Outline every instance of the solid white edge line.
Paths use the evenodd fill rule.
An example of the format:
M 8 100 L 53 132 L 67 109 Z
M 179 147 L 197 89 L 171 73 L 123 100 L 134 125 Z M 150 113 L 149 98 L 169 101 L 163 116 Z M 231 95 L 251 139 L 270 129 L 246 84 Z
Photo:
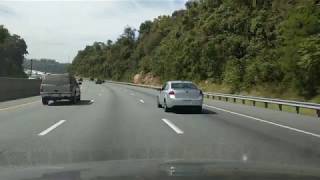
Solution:
M 166 119 L 162 119 L 163 123 L 164 122 L 172 129 L 178 134 L 184 134 L 184 132 L 174 124 L 170 121 Z
M 279 127 L 280 127 L 294 131 L 309 135 L 319 138 L 320 138 L 320 135 L 318 134 L 313 133 L 306 131 L 291 127 L 284 125 L 279 124 L 265 120 L 258 118 L 243 114 L 231 111 L 225 109 L 212 106 L 205 104 L 204 105 L 204 106 L 218 110 L 226 112 L 232 114 L 237 115 L 243 117 L 244 117 L 257 121 L 273 125 Z
M 144 100 L 140 99 L 140 102 L 143 103 L 144 103 Z
M 62 124 L 67 120 L 60 120 L 60 121 L 56 123 L 47 129 L 38 134 L 38 136 L 43 136 L 47 134 Z

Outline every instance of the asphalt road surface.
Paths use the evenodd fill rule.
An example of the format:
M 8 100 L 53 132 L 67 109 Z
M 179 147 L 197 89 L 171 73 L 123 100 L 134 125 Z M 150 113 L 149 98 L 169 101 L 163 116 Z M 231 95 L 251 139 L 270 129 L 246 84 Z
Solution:
M 0 103 L 0 166 L 23 166 L 43 164 L 51 165 L 82 162 L 136 159 L 178 159 L 233 160 L 247 162 L 255 162 L 296 165 L 301 166 L 320 167 L 320 119 L 311 117 L 218 101 L 206 100 L 203 111 L 200 115 L 185 111 L 181 111 L 166 113 L 161 109 L 156 107 L 156 100 L 157 90 L 107 83 L 98 86 L 92 82 L 85 81 L 82 86 L 82 101 L 75 105 L 65 101 L 52 103 L 48 106 L 43 106 L 40 101 L 40 97 L 33 97 Z

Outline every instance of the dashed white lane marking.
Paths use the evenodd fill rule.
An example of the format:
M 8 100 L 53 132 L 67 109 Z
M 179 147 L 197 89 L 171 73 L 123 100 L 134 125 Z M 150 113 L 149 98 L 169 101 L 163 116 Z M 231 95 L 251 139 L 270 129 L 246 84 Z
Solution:
M 130 93 L 131 97 L 132 96 L 136 95 L 134 93 Z
M 248 156 L 245 154 L 242 155 L 242 160 L 243 162 L 247 162 L 248 160 Z
M 0 111 L 11 110 L 12 109 L 16 109 L 20 107 L 26 106 L 27 105 L 37 103 L 41 101 L 34 101 L 32 102 L 26 103 L 17 105 L 4 108 L 0 109 Z
M 62 124 L 67 120 L 60 120 L 60 121 L 56 123 L 47 129 L 38 134 L 38 136 L 43 136 L 47 134 Z
M 291 127 L 284 125 L 279 124 L 265 120 L 258 118 L 243 114 L 231 111 L 225 109 L 212 106 L 204 104 L 204 106 L 218 110 L 226 112 L 239 116 L 247 118 L 260 122 L 272 125 L 283 128 L 291 130 L 297 132 L 305 134 L 319 138 L 320 138 L 320 135 L 318 134 L 313 133 L 306 131 Z
M 140 99 L 141 104 L 142 103 L 145 103 L 144 100 Z
M 178 134 L 184 134 L 184 132 L 178 127 L 170 121 L 166 119 L 162 119 L 163 123 L 164 122 L 172 129 Z
M 91 103 L 94 103 L 94 100 L 90 100 Z

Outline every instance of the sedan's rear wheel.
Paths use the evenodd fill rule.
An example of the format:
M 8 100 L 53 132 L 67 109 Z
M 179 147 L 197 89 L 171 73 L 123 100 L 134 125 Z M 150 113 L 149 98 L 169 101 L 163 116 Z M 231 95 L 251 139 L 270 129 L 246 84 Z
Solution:
M 168 107 L 166 103 L 166 101 L 164 101 L 164 111 L 166 112 L 170 112 L 171 110 L 172 109 Z
M 159 97 L 157 97 L 157 106 L 158 108 L 162 108 L 162 106 L 159 101 Z

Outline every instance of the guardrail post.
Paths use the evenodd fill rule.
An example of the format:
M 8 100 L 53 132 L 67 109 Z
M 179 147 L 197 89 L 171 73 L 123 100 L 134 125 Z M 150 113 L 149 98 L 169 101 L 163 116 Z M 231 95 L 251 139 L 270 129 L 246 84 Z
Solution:
M 296 107 L 296 113 L 299 114 L 300 110 L 300 109 L 297 105 Z
M 317 112 L 317 116 L 320 117 L 320 109 L 318 109 Z
M 268 108 L 268 102 L 264 102 L 265 106 L 265 108 Z
M 279 104 L 279 110 L 282 111 L 282 104 Z
M 256 107 L 256 101 L 252 101 L 254 107 L 255 105 Z
M 245 104 L 245 100 L 243 98 L 242 100 L 242 104 Z
M 208 100 L 210 96 L 208 94 L 207 96 Z
M 228 97 L 226 97 L 226 101 L 228 102 Z
M 212 96 L 213 101 L 215 98 L 215 96 Z
M 233 98 L 234 103 L 236 103 L 236 98 Z
M 218 99 L 221 100 L 221 96 L 219 96 Z

